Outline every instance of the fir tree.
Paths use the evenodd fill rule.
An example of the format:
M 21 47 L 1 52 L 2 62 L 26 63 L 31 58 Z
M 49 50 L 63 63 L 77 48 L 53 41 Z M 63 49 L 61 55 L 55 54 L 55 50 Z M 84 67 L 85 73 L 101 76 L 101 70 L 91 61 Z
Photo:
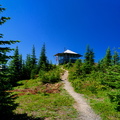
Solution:
M 41 70 L 45 70 L 46 71 L 48 67 L 48 63 L 47 59 L 46 54 L 45 44 L 44 44 L 41 51 L 40 56 L 40 58 L 38 64 L 38 71 Z
M 29 54 L 27 54 L 26 60 L 25 63 L 26 74 L 25 72 L 26 76 L 26 79 L 30 79 L 31 69 L 32 71 L 31 60 L 31 55 Z
M 112 62 L 112 57 L 111 52 L 109 47 L 106 51 L 106 54 L 104 58 L 98 62 L 98 69 L 102 71 L 106 71 L 106 68 L 109 66 L 111 66 L 113 61 Z M 115 62 L 115 61 L 114 60 L 114 62 Z M 114 63 L 113 62 L 113 64 L 114 64 Z
M 18 46 L 17 46 L 14 52 L 14 55 L 13 59 L 10 64 L 9 67 L 11 71 L 11 80 L 13 85 L 16 85 L 17 81 L 19 81 L 21 78 L 21 74 L 22 64 L 22 60 L 20 59 L 22 59 L 20 55 L 19 56 L 19 51 Z
M 94 65 L 94 54 L 93 49 L 90 50 L 89 63 L 90 65 Z
M 31 59 L 31 66 L 33 70 L 35 68 L 37 63 L 37 59 L 35 53 L 35 48 L 33 44 Z
M 77 59 L 75 63 L 75 70 L 76 76 L 78 76 L 82 74 L 82 70 L 81 69 L 82 63 L 81 59 Z
M 112 61 L 112 57 L 110 48 L 109 47 L 106 51 L 106 54 L 103 60 L 104 64 L 106 67 L 111 65 Z
M 90 66 L 94 65 L 94 53 L 92 48 L 91 50 L 89 46 L 87 46 L 86 53 L 85 54 L 85 58 L 84 62 L 87 64 L 92 65 Z
M 26 61 L 22 60 L 22 64 L 21 73 L 21 80 L 27 79 L 27 75 L 26 77 L 27 72 L 25 62 Z
M 88 74 L 92 71 L 94 63 L 94 53 L 92 48 L 91 50 L 89 46 L 87 46 L 86 52 L 84 58 L 85 56 L 83 67 L 82 65 L 82 70 L 84 74 Z
M 112 57 L 112 64 L 114 65 L 118 65 L 120 63 L 120 59 L 119 55 L 117 51 L 114 51 L 114 55 Z
M 89 46 L 87 46 L 86 52 L 84 58 L 85 56 L 84 62 L 88 64 L 89 64 L 89 62 L 90 50 Z
M 19 55 L 19 68 L 20 72 L 19 70 L 20 77 L 20 81 L 22 78 L 22 72 L 23 64 L 22 55 L 23 54 Z
M 12 110 L 15 109 L 14 102 L 13 104 L 13 99 L 11 98 L 10 93 L 6 92 L 8 90 L 13 86 L 10 84 L 9 77 L 9 73 L 7 68 L 3 69 L 3 66 L 0 70 L 0 111 L 1 119 L 5 119 L 5 118 L 10 116 L 12 114 Z M 19 41 L 7 40 L 9 41 L 5 40 L 1 40 L 0 43 L 1 46 L 3 45 L 3 47 L 1 47 L 0 48 L 0 64 L 2 67 L 4 63 L 5 66 L 7 62 L 12 56 L 8 56 L 6 53 L 14 49 L 12 49 L 9 47 L 5 47 L 4 45 L 10 45 L 15 43 Z M 0 20 L 0 25 L 1 25 L 5 22 L 11 18 L 9 17 L 1 17 Z M 5 9 L 6 8 L 2 8 L 0 4 L 0 13 L 4 11 Z M 3 34 L 0 34 L 0 38 L 3 38 Z

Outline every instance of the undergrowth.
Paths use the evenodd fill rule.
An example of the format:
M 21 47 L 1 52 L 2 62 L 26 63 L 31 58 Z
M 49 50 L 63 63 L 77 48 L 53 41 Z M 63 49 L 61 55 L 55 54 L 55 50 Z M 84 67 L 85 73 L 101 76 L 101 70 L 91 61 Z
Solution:
M 60 81 L 60 77 L 61 69 L 60 70 L 57 66 L 56 68 L 46 72 L 47 71 L 40 70 L 39 73 L 39 78 L 40 80 L 43 84 L 48 83 L 55 83 Z
M 62 84 L 60 83 L 51 83 L 43 84 L 40 79 L 39 77 L 36 79 L 35 79 L 19 81 L 19 84 L 20 86 L 14 88 L 13 95 L 16 94 L 18 94 L 18 96 L 16 100 L 15 99 L 15 103 L 18 103 L 19 105 L 15 111 L 14 109 L 14 113 L 17 114 L 27 114 L 27 116 L 32 116 L 32 118 L 39 118 L 53 120 L 68 120 L 66 119 L 73 120 L 77 120 L 78 115 L 77 111 L 73 108 L 74 101 L 72 97 L 70 97 L 62 87 Z M 20 92 L 20 93 L 23 92 L 25 93 L 19 95 L 19 91 L 16 90 L 24 90 Z M 31 92 L 31 90 L 37 90 L 35 89 L 39 90 L 34 93 Z M 54 91 L 57 89 L 58 89 L 56 92 Z
M 103 120 L 119 120 L 120 118 L 120 72 L 120 67 L 118 66 L 111 66 L 106 69 L 103 71 L 98 70 L 94 68 L 95 69 L 91 70 L 89 74 L 85 74 L 82 68 L 84 66 L 82 66 L 78 68 L 77 69 L 75 65 L 69 69 L 69 81 L 72 83 L 72 87 L 73 85 L 75 91 L 79 93 L 84 94 L 85 96 L 90 102 L 91 107 L 95 110 L 96 113 L 100 115 Z

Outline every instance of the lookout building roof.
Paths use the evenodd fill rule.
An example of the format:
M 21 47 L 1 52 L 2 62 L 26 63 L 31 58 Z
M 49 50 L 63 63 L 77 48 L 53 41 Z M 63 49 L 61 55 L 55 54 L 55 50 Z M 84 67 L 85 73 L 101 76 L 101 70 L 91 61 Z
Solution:
M 65 54 L 70 54 L 77 55 L 79 57 L 83 56 L 79 54 L 70 50 L 66 50 L 62 53 L 58 53 L 53 56 L 61 56 Z

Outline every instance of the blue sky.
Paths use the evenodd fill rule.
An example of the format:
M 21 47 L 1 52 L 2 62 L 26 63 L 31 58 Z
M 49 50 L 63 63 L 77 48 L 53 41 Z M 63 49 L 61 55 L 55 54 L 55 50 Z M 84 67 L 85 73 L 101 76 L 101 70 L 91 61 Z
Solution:
M 94 50 L 95 54 L 95 60 L 97 61 L 103 58 L 108 47 L 113 51 L 115 47 L 119 51 L 117 48 L 120 47 L 120 0 L 33 0 L 1 0 L 0 4 L 4 7 L 8 9 L 0 15 L 8 17 L 7 16 L 11 17 L 11 20 L 7 21 L 4 25 L 1 26 L 1 31 L 4 35 L 4 39 L 11 40 L 9 39 L 22 41 L 18 44 L 12 45 L 12 47 L 18 46 L 21 54 L 25 60 L 26 54 L 31 54 L 33 44 L 35 46 L 37 58 L 39 57 L 41 48 L 44 43 L 46 44 L 46 51 L 48 59 L 55 63 L 56 63 L 55 59 L 54 54 L 64 51 L 64 48 L 69 49 L 73 51 L 83 55 L 86 51 L 86 46 L 89 45 Z

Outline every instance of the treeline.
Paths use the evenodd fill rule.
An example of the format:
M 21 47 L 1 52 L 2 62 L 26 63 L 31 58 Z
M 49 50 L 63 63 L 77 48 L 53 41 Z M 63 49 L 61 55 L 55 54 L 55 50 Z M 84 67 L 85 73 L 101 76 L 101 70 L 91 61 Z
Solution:
M 46 55 L 46 52 L 45 43 L 42 47 L 40 54 L 39 60 L 38 58 L 36 58 L 35 49 L 34 45 L 32 49 L 32 54 L 27 54 L 25 61 L 24 59 L 23 61 L 22 56 L 23 55 L 19 54 L 19 50 L 17 46 L 14 52 L 14 56 L 13 59 L 9 62 L 8 67 L 9 71 L 10 69 L 11 79 L 10 77 L 12 84 L 14 84 L 15 85 L 17 81 L 21 80 L 30 79 L 32 78 L 33 79 L 35 78 L 37 74 L 39 74 L 40 71 L 49 71 L 53 67 L 52 63 L 49 62 Z
M 98 111 L 99 114 L 102 114 L 102 117 L 108 119 L 118 119 L 120 116 L 119 117 L 120 107 L 120 58 L 119 53 L 115 51 L 113 55 L 112 56 L 110 48 L 107 49 L 104 58 L 97 63 L 95 63 L 94 54 L 93 49 L 91 49 L 88 45 L 87 50 L 84 56 L 84 60 L 83 61 L 79 59 L 73 64 L 69 62 L 69 63 L 64 66 L 67 68 L 69 68 L 70 72 L 69 79 L 72 84 L 74 88 L 78 93 L 82 93 L 90 97 L 90 98 L 92 102 L 95 101 L 92 104 L 94 108 Z M 112 118 L 111 116 L 112 114 Z
M 104 58 L 99 61 L 97 62 L 99 63 L 95 63 L 95 54 L 93 50 L 93 49 L 90 48 L 88 44 L 85 55 L 84 56 L 84 60 L 78 59 L 75 64 L 76 68 L 78 72 L 76 75 L 77 76 L 85 74 L 85 75 L 90 73 L 93 71 L 91 70 L 101 71 L 99 70 L 103 71 L 110 66 L 119 65 L 120 65 L 120 57 L 118 52 L 116 51 L 115 50 L 113 55 L 112 56 L 111 51 L 109 47 L 106 51 L 106 53 L 104 57 Z M 71 62 L 70 60 L 69 63 L 64 66 L 68 68 L 73 66 L 73 64 Z

